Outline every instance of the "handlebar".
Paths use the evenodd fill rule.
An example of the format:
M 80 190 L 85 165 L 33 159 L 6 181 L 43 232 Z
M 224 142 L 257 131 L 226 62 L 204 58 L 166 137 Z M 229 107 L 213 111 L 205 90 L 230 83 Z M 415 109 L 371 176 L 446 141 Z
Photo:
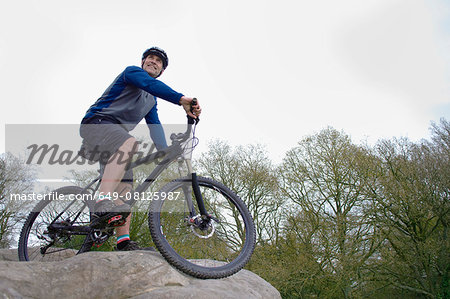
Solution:
M 170 136 L 171 142 L 172 140 L 172 144 L 169 148 L 173 146 L 175 146 L 175 148 L 180 145 L 184 142 L 189 139 L 192 131 L 192 126 L 193 124 L 197 124 L 199 120 L 198 117 L 195 119 L 187 115 L 188 120 L 187 123 L 187 128 L 186 132 L 177 134 L 173 133 Z M 140 158 L 128 165 L 128 169 L 130 169 L 144 163 L 148 163 L 149 161 L 153 161 L 157 158 L 161 158 L 161 153 L 166 150 L 162 150 L 152 154 L 150 154 L 142 158 Z M 191 110 L 193 105 L 196 105 L 196 99 L 194 99 L 191 104 Z M 165 156 L 164 152 L 162 156 Z M 168 153 L 167 151 L 166 154 Z

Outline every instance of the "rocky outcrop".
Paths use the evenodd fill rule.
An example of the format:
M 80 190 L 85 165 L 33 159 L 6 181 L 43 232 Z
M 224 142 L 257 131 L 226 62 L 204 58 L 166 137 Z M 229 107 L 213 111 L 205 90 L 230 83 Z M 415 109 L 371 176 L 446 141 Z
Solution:
M 62 261 L 52 262 L 17 262 L 17 252 L 13 250 L 0 250 L 0 293 L 5 298 L 150 298 L 262 298 L 281 298 L 279 292 L 267 282 L 250 271 L 242 270 L 231 277 L 215 280 L 200 280 L 183 274 L 171 267 L 162 257 L 159 253 L 142 251 L 134 252 L 90 252 L 75 256 Z

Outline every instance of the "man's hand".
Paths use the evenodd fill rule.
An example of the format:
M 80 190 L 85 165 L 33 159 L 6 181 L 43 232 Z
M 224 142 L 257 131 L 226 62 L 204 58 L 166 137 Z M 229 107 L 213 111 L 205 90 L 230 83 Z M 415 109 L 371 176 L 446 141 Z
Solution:
M 191 103 L 193 99 L 185 96 L 182 96 L 179 102 L 183 107 L 186 112 L 186 114 L 196 119 L 201 113 L 201 108 L 199 104 L 199 102 L 197 99 L 197 105 L 192 106 L 193 109 L 191 113 Z

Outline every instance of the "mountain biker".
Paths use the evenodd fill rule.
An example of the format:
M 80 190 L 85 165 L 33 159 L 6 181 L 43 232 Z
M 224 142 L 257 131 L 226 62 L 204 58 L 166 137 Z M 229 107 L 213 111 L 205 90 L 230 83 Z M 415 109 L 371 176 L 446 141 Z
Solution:
M 138 246 L 136 242 L 131 241 L 129 236 L 130 218 L 130 206 L 122 201 L 116 201 L 111 194 L 118 194 L 121 198 L 125 198 L 127 193 L 131 191 L 133 180 L 133 170 L 125 170 L 128 163 L 124 163 L 123 157 L 129 157 L 124 160 L 129 162 L 137 147 L 136 139 L 128 133 L 144 118 L 149 126 L 150 135 L 158 150 L 167 147 L 163 129 L 157 113 L 157 97 L 178 105 L 182 106 L 188 115 L 195 118 L 200 115 L 201 109 L 198 103 L 191 108 L 191 103 L 193 99 L 175 91 L 158 79 L 168 66 L 168 58 L 165 51 L 157 47 L 151 47 L 142 54 L 141 67 L 132 66 L 127 67 L 112 83 L 103 94 L 87 111 L 81 122 L 80 133 L 83 140 L 79 154 L 92 161 L 99 161 L 103 176 L 99 188 L 99 194 L 94 207 L 94 219 L 91 223 L 107 221 L 112 226 L 116 225 L 117 245 L 116 250 L 123 251 L 145 249 Z

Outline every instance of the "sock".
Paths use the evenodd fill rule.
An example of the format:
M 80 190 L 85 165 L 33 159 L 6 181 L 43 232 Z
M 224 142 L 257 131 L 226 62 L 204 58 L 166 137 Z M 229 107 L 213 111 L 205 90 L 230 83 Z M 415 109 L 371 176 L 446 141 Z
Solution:
M 101 194 L 100 196 L 99 194 L 97 201 L 96 199 L 96 203 L 98 203 L 104 200 L 111 200 L 111 196 L 109 194 L 105 195 Z
M 118 237 L 117 238 L 117 247 L 119 250 L 125 247 L 130 241 L 130 239 L 129 234 L 125 234 Z

